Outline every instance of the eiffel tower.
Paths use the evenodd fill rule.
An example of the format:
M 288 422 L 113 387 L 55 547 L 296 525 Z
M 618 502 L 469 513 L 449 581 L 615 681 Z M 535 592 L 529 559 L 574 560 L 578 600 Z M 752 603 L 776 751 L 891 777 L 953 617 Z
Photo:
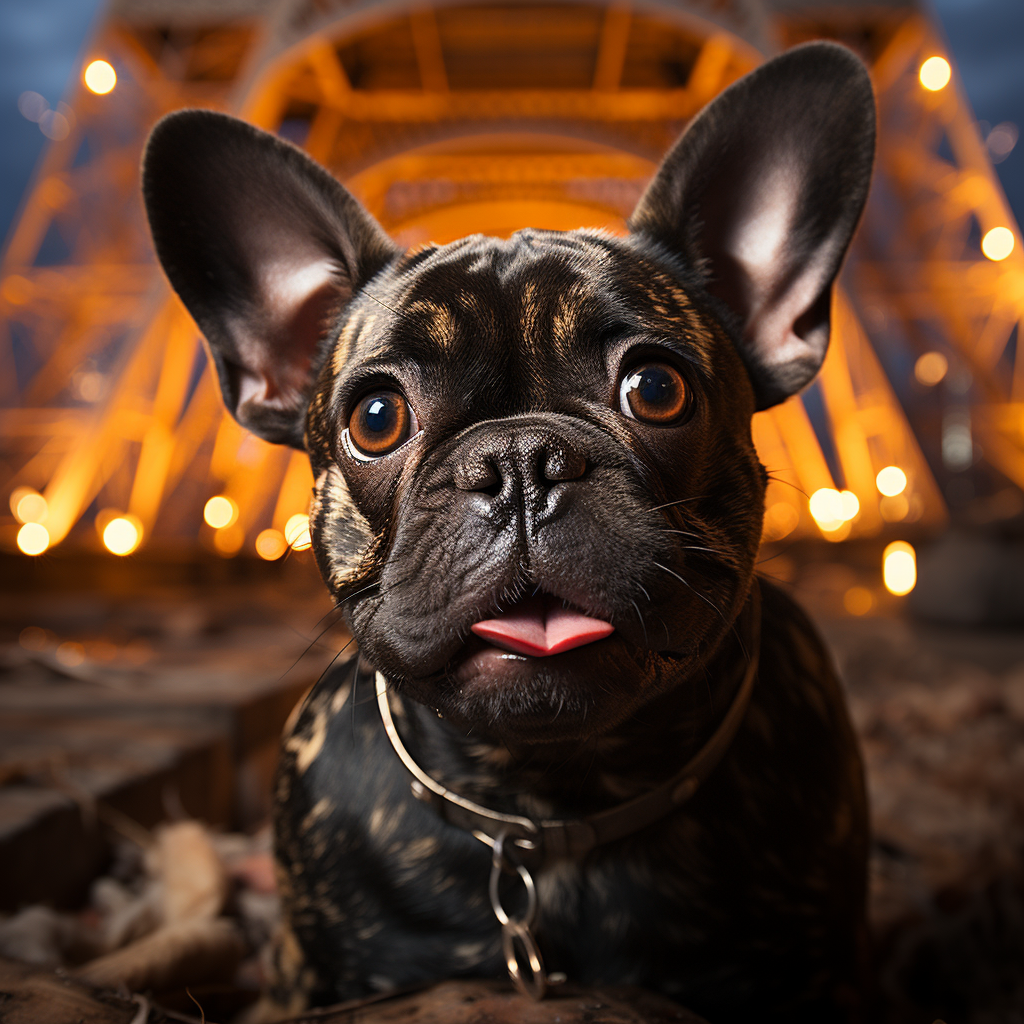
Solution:
M 873 194 L 836 294 L 832 345 L 821 376 L 807 393 L 755 418 L 755 441 L 771 472 L 764 538 L 914 538 L 943 526 L 949 500 L 996 481 L 1024 486 L 1024 361 L 1016 341 L 1024 313 L 1024 247 L 938 33 L 920 6 L 909 0 L 880 5 L 852 0 L 611 0 L 478 0 L 425 4 L 403 0 L 114 0 L 88 51 L 116 70 L 117 84 L 104 94 L 78 80 L 65 98 L 66 136 L 46 151 L 0 263 L 0 477 L 13 514 L 0 519 L 0 544 L 36 553 L 58 544 L 124 553 L 141 545 L 279 557 L 290 543 L 300 546 L 312 479 L 303 455 L 249 437 L 225 413 L 196 328 L 164 282 L 152 256 L 138 193 L 137 168 L 147 131 L 163 113 L 189 105 L 227 110 L 294 141 L 328 166 L 400 242 L 447 241 L 474 230 L 503 235 L 526 225 L 557 230 L 592 225 L 618 232 L 662 154 L 701 105 L 773 52 L 811 38 L 834 38 L 857 49 L 870 67 L 879 97 L 880 146 Z

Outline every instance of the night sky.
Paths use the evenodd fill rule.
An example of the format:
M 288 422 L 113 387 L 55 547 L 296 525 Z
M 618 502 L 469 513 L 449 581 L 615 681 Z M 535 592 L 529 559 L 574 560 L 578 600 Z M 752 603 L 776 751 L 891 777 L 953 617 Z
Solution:
M 95 19 L 99 16 L 100 0 L 0 0 L 0 231 L 0 238 L 5 238 L 46 140 L 35 122 L 26 120 L 17 109 L 18 96 L 28 89 L 39 93 L 54 107 L 61 98 L 71 76 L 77 72 Z M 1024 0 L 934 0 L 933 6 L 946 33 L 967 92 L 978 118 L 993 126 L 1008 121 L 1024 129 Z M 1024 138 L 997 168 L 1019 223 L 1024 221 Z

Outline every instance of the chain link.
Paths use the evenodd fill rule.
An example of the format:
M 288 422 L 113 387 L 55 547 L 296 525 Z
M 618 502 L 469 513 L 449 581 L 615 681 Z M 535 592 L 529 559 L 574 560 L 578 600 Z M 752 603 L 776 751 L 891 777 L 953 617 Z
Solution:
M 509 833 L 503 831 L 493 842 L 489 892 L 492 909 L 502 929 L 502 948 L 510 978 L 518 991 L 529 998 L 540 1001 L 546 994 L 549 982 L 541 954 L 531 930 L 536 918 L 538 906 L 536 885 L 530 872 L 523 864 L 511 862 L 505 854 L 505 839 Z M 525 913 L 518 919 L 511 917 L 502 904 L 499 889 L 499 881 L 502 873 L 517 875 L 526 889 L 527 905 Z

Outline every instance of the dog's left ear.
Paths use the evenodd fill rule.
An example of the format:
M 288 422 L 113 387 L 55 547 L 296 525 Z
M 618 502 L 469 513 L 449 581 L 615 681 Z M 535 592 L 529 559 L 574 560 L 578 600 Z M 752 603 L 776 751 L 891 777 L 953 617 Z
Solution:
M 707 290 L 724 302 L 738 320 L 740 351 L 752 380 L 759 410 L 777 404 L 810 381 L 822 364 L 828 346 L 831 288 L 866 200 L 874 156 L 875 112 L 871 82 L 862 62 L 848 49 L 828 42 L 799 46 L 759 67 L 718 96 L 691 124 L 666 159 L 630 218 L 632 232 L 651 238 L 703 274 Z

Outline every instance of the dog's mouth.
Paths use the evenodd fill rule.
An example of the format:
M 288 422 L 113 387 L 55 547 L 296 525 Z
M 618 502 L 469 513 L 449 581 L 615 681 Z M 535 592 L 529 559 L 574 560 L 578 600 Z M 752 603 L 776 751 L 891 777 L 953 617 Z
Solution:
M 557 595 L 543 592 L 481 613 L 487 616 L 469 626 L 472 634 L 448 662 L 440 678 L 408 681 L 416 697 L 447 719 L 480 735 L 491 735 L 510 742 L 547 743 L 601 734 L 627 717 L 664 684 L 668 677 L 655 653 L 631 637 L 627 623 L 620 624 L 602 609 L 595 613 Z
M 609 622 L 593 617 L 549 594 L 541 593 L 521 601 L 496 616 L 471 625 L 472 633 L 503 651 L 533 657 L 548 657 L 604 639 L 615 631 L 615 627 Z

